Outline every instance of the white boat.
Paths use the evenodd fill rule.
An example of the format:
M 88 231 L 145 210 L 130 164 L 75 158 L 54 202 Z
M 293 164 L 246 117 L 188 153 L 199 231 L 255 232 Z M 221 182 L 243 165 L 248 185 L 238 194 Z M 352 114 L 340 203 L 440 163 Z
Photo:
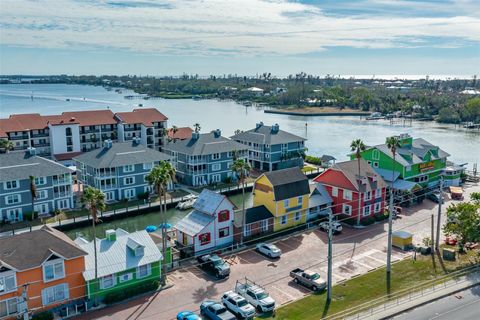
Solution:
M 196 200 L 197 199 L 191 199 L 189 200 L 185 200 L 187 201 L 179 202 L 176 207 L 176 208 L 182 210 L 186 210 L 192 208 Z

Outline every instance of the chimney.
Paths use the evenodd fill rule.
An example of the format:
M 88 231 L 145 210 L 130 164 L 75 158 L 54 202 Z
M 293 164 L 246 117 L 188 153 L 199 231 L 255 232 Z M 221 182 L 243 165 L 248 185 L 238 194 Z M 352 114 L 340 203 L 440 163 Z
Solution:
M 221 131 L 220 129 L 216 129 L 214 132 L 214 137 L 217 138 L 221 137 Z
M 256 129 L 258 129 L 264 125 L 264 123 L 262 122 L 258 122 L 260 123 L 256 123 Z
M 276 124 L 274 124 L 271 128 L 271 132 L 274 133 L 278 133 L 279 131 L 279 126 L 277 122 Z
M 199 133 L 195 132 L 192 132 L 192 139 L 194 140 L 198 140 L 199 138 Z
M 109 230 L 106 230 L 106 239 L 109 241 L 116 241 L 116 234 L 115 230 L 111 229 L 107 229 Z

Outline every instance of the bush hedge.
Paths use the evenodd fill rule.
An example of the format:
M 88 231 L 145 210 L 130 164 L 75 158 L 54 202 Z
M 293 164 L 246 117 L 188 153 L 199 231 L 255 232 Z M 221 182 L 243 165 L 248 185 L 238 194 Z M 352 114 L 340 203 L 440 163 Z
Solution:
M 317 165 L 322 165 L 322 163 L 321 158 L 307 155 L 305 157 L 305 162 Z
M 44 311 L 37 314 L 35 314 L 32 316 L 32 320 L 53 320 L 54 318 L 54 316 L 52 312 L 50 311 Z
M 376 221 L 382 221 L 388 218 L 388 215 L 383 214 L 385 213 L 378 212 L 380 213 L 375 213 L 374 216 Z
M 367 226 L 373 224 L 375 222 L 375 218 L 370 216 L 362 219 L 361 218 L 360 224 L 364 226 Z
M 125 288 L 124 290 L 120 291 L 111 292 L 105 295 L 104 300 L 104 304 L 110 304 L 121 301 L 134 296 L 151 291 L 158 289 L 159 285 L 159 281 L 155 280 L 153 281 L 149 281 L 143 282 L 135 286 Z

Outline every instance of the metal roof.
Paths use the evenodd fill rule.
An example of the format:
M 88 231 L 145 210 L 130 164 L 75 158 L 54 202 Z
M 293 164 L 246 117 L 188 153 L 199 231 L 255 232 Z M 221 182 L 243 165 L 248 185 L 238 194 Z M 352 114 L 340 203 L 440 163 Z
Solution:
M 231 137 L 234 140 L 240 141 L 244 141 L 261 144 L 275 145 L 284 143 L 297 142 L 305 141 L 306 139 L 302 137 L 298 136 L 282 130 L 272 131 L 272 126 L 261 125 L 255 128 L 235 135 Z
M 98 277 L 106 276 L 162 260 L 162 254 L 148 233 L 144 230 L 129 233 L 121 229 L 116 229 L 116 240 L 112 241 L 105 239 L 97 240 L 97 249 Z M 86 281 L 94 279 L 95 275 L 95 265 L 93 241 L 86 243 L 84 239 L 78 238 L 74 241 L 89 254 L 85 258 L 85 270 L 83 274 Z M 126 244 L 132 241 L 144 246 L 144 253 L 140 256 L 135 256 L 133 252 Z
M 191 236 L 195 236 L 201 231 L 216 218 L 213 216 L 203 213 L 199 211 L 194 210 L 186 216 L 175 225 L 175 229 L 180 231 Z
M 29 176 L 40 177 L 59 175 L 66 173 L 72 173 L 72 170 L 56 162 L 42 157 L 29 155 L 28 152 L 11 152 L 4 154 L 0 154 L 0 181 L 5 181 L 29 179 Z
M 376 168 L 374 168 L 374 171 L 381 175 L 383 179 L 387 182 L 392 182 L 392 174 L 393 176 L 393 181 L 397 180 L 400 175 L 400 172 L 396 171 L 393 172 L 392 170 Z
M 204 188 L 194 203 L 193 208 L 201 212 L 212 215 L 214 214 L 216 210 L 224 200 L 230 201 L 226 196 L 216 192 Z
M 110 148 L 105 147 L 86 152 L 73 158 L 75 160 L 94 168 L 99 168 L 118 167 L 126 165 L 137 164 L 160 161 L 165 161 L 170 160 L 170 156 L 162 152 L 153 149 L 132 141 L 132 142 L 113 143 Z
M 248 147 L 235 141 L 229 139 L 214 133 L 207 133 L 203 134 L 199 134 L 198 139 L 193 139 L 191 138 L 169 143 L 163 149 L 176 152 L 183 154 L 194 155 L 208 155 L 216 153 L 221 153 L 233 151 L 247 150 Z
M 406 191 L 410 191 L 415 188 L 418 184 L 414 182 L 407 181 L 402 179 L 397 179 L 393 184 L 393 188 L 397 190 Z
M 323 205 L 332 203 L 333 201 L 329 194 L 325 188 L 321 183 L 316 183 L 315 187 L 311 194 L 310 193 L 309 203 L 309 207 L 311 208 Z

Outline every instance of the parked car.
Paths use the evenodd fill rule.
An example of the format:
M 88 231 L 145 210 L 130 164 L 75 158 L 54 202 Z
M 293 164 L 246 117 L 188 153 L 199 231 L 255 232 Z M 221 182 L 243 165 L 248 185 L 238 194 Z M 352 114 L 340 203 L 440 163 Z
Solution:
M 272 312 L 275 308 L 275 300 L 261 287 L 247 281 L 244 283 L 237 281 L 235 289 L 235 292 L 242 296 L 252 305 L 256 308 L 258 312 Z
M 426 198 L 436 203 L 439 203 L 440 201 L 440 192 L 436 191 L 432 192 L 431 192 L 426 195 Z M 442 204 L 443 204 L 445 200 L 442 197 Z
M 237 316 L 243 319 L 252 319 L 255 314 L 255 309 L 252 305 L 248 303 L 246 299 L 237 293 L 233 291 L 228 291 L 222 296 L 221 300 L 225 307 L 231 312 Z
M 189 311 L 182 311 L 178 313 L 176 319 L 179 320 L 201 320 L 201 319 L 198 315 L 193 312 Z
M 214 301 L 208 300 L 203 302 L 202 302 L 200 306 L 200 314 L 203 316 L 207 317 L 212 320 L 235 320 L 236 318 L 237 317 L 227 310 L 225 306 L 220 303 Z
M 271 258 L 277 258 L 281 256 L 282 252 L 278 247 L 273 244 L 265 243 L 260 243 L 256 245 L 256 251 L 267 256 Z
M 315 272 L 309 270 L 305 270 L 297 268 L 290 272 L 290 275 L 293 279 L 295 283 L 300 284 L 306 287 L 310 288 L 314 291 L 320 291 L 325 289 L 327 284 L 325 280 L 323 280 L 319 274 Z
M 335 234 L 341 233 L 343 229 L 343 228 L 340 222 L 336 221 L 333 221 L 332 224 L 332 232 Z M 329 228 L 329 222 L 327 221 L 322 221 L 321 223 L 320 221 L 319 228 L 322 230 L 326 232 L 328 232 Z
M 229 264 L 224 261 L 223 259 L 216 255 L 205 255 L 197 258 L 198 262 L 200 263 L 200 267 L 204 270 L 214 275 L 218 278 L 223 278 L 228 277 L 230 273 L 230 269 Z

